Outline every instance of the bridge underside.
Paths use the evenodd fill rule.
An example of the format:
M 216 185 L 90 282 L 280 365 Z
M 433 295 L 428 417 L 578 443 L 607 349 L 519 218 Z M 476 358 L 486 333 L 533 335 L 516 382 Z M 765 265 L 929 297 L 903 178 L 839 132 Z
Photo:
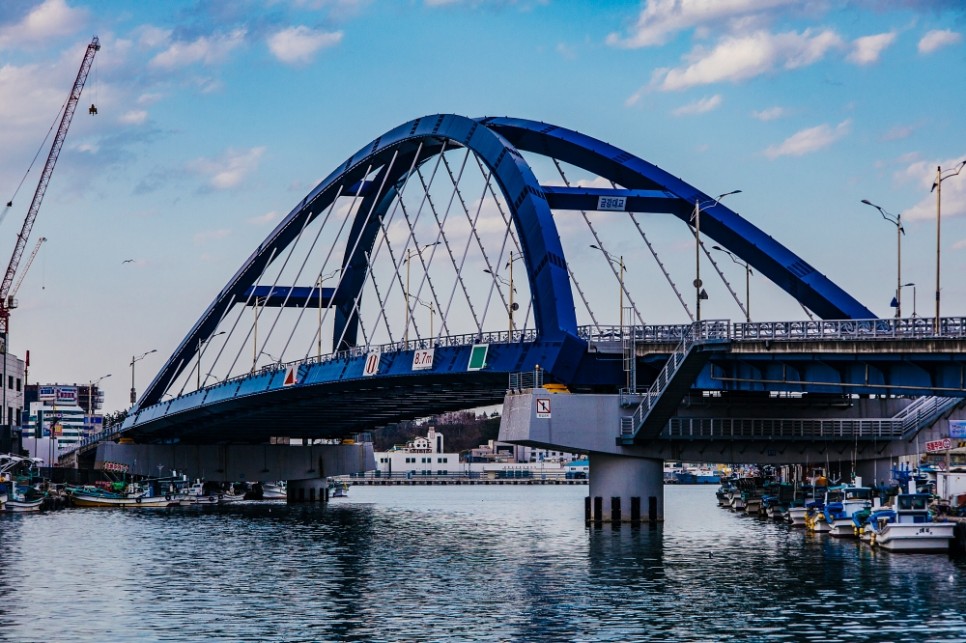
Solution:
M 508 379 L 506 373 L 475 373 L 437 376 L 366 378 L 314 386 L 303 386 L 277 390 L 267 394 L 235 398 L 182 413 L 168 414 L 126 431 L 124 435 L 139 443 L 179 442 L 185 444 L 259 444 L 277 436 L 318 439 L 345 437 L 396 422 L 426 415 L 502 403 Z

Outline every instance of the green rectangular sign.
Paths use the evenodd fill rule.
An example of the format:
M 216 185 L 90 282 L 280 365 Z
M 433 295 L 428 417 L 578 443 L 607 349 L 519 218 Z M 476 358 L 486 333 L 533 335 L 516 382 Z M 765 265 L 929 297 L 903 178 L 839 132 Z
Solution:
M 488 344 L 476 344 L 472 346 L 467 371 L 475 371 L 482 370 L 486 365 L 486 360 L 488 349 Z

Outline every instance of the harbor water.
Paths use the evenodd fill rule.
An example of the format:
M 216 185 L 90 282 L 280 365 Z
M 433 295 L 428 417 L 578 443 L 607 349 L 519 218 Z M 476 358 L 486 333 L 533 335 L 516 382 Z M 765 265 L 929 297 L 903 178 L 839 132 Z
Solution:
M 851 540 L 840 540 L 718 508 L 712 486 L 667 486 L 665 524 L 656 527 L 586 526 L 582 516 L 587 486 L 536 486 L 352 487 L 348 496 L 319 507 L 266 502 L 156 510 L 71 509 L 46 513 L 0 516 L 0 641 L 11 643 L 97 641 L 966 641 L 966 559 L 945 554 L 891 554 Z

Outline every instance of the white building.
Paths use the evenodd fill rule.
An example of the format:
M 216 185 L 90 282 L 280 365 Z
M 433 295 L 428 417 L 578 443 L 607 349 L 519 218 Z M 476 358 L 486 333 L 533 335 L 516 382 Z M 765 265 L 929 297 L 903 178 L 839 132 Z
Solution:
M 82 408 L 78 403 L 79 387 L 64 385 L 41 385 L 37 387 L 37 400 L 30 403 L 28 416 L 22 429 L 22 440 L 25 448 L 31 450 L 31 443 L 37 439 L 50 438 L 56 443 L 55 450 L 62 449 L 80 442 L 86 437 L 100 429 L 101 416 L 88 413 L 88 409 Z M 97 393 L 93 397 L 91 411 L 95 411 L 100 406 Z M 45 454 L 35 454 L 43 458 Z
M 4 409 L 0 418 L 0 425 L 19 426 L 24 402 L 25 362 L 14 355 L 0 352 L 2 375 L 3 384 L 0 390 L 0 409 Z
M 525 477 L 538 474 L 565 475 L 566 464 L 576 459 L 573 454 L 537 449 L 493 441 L 471 450 L 462 459 L 460 453 L 444 451 L 444 435 L 429 427 L 426 436 L 418 436 L 405 445 L 397 445 L 388 451 L 375 453 L 378 477 L 395 477 L 464 475 L 498 477 L 507 475 Z

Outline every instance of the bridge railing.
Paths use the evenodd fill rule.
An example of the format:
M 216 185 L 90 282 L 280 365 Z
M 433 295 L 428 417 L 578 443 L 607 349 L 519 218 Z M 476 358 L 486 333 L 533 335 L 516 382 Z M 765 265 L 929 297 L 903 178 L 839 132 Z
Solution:
M 508 390 L 517 391 L 538 388 L 542 388 L 544 381 L 544 371 L 540 368 L 536 368 L 531 371 L 517 372 L 509 374 Z
M 831 439 L 839 440 L 872 439 L 887 440 L 901 438 L 903 431 L 903 422 L 892 418 L 878 419 L 770 418 L 689 418 L 675 417 L 670 420 L 663 434 L 664 437 L 686 439 Z
M 733 324 L 733 339 L 738 341 L 745 340 L 850 340 L 863 339 L 922 338 L 934 337 L 953 338 L 966 337 L 966 317 L 941 318 L 937 329 L 934 318 L 915 317 L 899 319 L 892 318 L 865 320 L 815 320 L 775 322 L 746 322 Z

